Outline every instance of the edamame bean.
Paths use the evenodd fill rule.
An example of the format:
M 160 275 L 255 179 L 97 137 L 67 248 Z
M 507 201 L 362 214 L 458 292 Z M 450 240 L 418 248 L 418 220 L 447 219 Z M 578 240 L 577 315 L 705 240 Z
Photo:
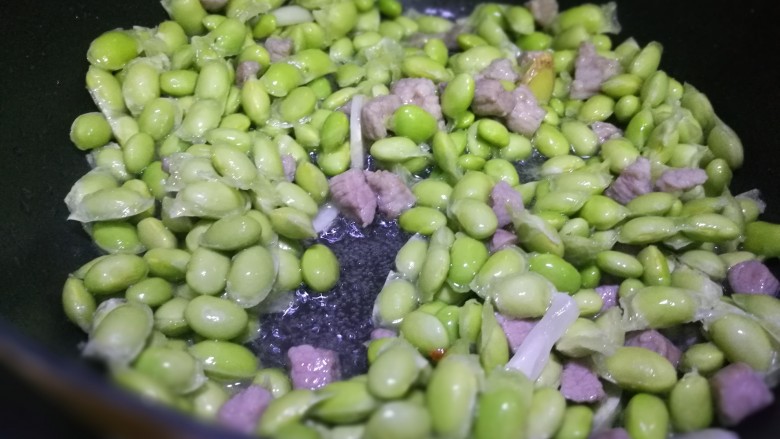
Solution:
M 393 401 L 385 404 L 375 411 L 366 425 L 364 438 L 369 439 L 389 439 L 401 437 L 411 439 L 424 439 L 431 436 L 432 425 L 430 413 L 421 405 L 405 401 Z
M 707 379 L 695 372 L 691 372 L 682 377 L 673 388 L 669 397 L 669 411 L 674 430 L 682 432 L 690 432 L 707 428 L 713 422 L 713 402 L 709 383 Z
M 85 356 L 101 359 L 112 365 L 125 366 L 135 359 L 142 350 L 148 337 L 152 333 L 153 321 L 153 315 L 151 310 L 147 305 L 127 302 L 128 303 L 118 303 L 113 309 L 109 308 L 101 318 L 96 318 L 87 343 L 82 351 Z M 95 314 L 96 317 L 105 309 L 105 305 L 98 309 Z
M 672 389 L 678 379 L 674 366 L 664 357 L 650 350 L 638 347 L 619 347 L 612 356 L 606 358 L 605 367 L 611 378 L 622 388 L 632 391 L 654 393 L 664 393 Z
M 744 362 L 750 365 L 754 370 L 766 371 L 770 365 L 773 353 L 769 337 L 759 324 L 750 318 L 735 314 L 729 314 L 717 319 L 709 325 L 708 333 L 717 347 L 722 350 L 729 362 Z
M 243 308 L 250 308 L 260 303 L 269 295 L 275 279 L 277 267 L 269 250 L 257 245 L 242 250 L 234 256 L 227 278 L 226 287 L 227 296 Z
M 454 438 L 464 438 L 468 437 L 472 422 L 472 411 L 476 404 L 478 385 L 477 380 L 467 357 L 453 355 L 444 358 L 437 366 L 431 376 L 426 393 L 426 404 L 431 417 L 433 429 L 439 435 Z
M 321 244 L 315 244 L 308 248 L 303 254 L 301 261 L 301 269 L 303 281 L 313 290 L 317 292 L 326 292 L 332 289 L 337 283 L 340 277 L 340 266 L 336 257 L 329 248 Z
M 632 438 L 643 439 L 662 439 L 668 436 L 669 424 L 669 412 L 663 400 L 657 396 L 644 393 L 640 393 L 633 396 L 629 401 L 625 410 L 625 423 L 626 429 Z
M 222 380 L 234 380 L 247 379 L 253 377 L 257 370 L 258 365 L 258 361 L 254 354 L 246 348 L 240 345 L 226 341 L 206 340 L 192 345 L 187 351 L 200 362 L 206 375 L 215 379 Z

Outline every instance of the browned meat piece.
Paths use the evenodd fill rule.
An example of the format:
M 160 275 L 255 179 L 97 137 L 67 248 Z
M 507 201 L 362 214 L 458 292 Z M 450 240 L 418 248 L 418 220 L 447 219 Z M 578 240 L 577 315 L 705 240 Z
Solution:
M 595 288 L 595 291 L 601 296 L 603 303 L 601 310 L 602 312 L 607 310 L 617 305 L 617 300 L 619 285 L 603 285 Z
M 612 428 L 605 430 L 601 431 L 590 436 L 589 439 L 631 439 L 626 430 L 622 428 Z
M 412 207 L 416 201 L 416 198 L 400 178 L 399 176 L 391 172 L 380 170 L 375 172 L 367 171 L 365 173 L 366 180 L 370 188 L 376 194 L 378 210 L 390 218 L 397 218 L 404 211 Z
M 536 21 L 544 27 L 547 27 L 551 25 L 557 16 L 559 8 L 557 0 L 531 0 L 525 3 L 525 6 L 530 10 Z
M 263 413 L 272 399 L 271 393 L 264 388 L 257 385 L 251 385 L 233 396 L 223 404 L 218 413 L 218 419 L 219 423 L 233 430 L 249 434 L 253 434 Z
M 534 134 L 541 124 L 546 114 L 546 112 L 539 104 L 530 89 L 524 84 L 520 84 L 512 92 L 515 102 L 514 106 L 506 118 L 506 125 L 511 131 L 522 134 L 529 137 Z
M 707 179 L 707 175 L 704 170 L 696 168 L 680 168 L 678 169 L 668 169 L 658 178 L 655 184 L 658 189 L 664 192 L 668 192 L 683 191 L 691 189 L 698 185 L 703 184 Z
M 513 213 L 524 211 L 524 206 L 521 194 L 512 188 L 509 184 L 504 181 L 500 181 L 494 185 L 490 195 L 490 201 L 494 212 L 498 220 L 498 227 L 503 227 L 512 223 L 512 217 Z
M 288 181 L 294 181 L 295 175 L 297 168 L 297 163 L 292 155 L 288 154 L 283 154 L 281 157 L 282 164 L 285 176 Z
M 439 121 L 443 118 L 440 104 L 435 85 L 430 79 L 422 78 L 405 78 L 397 81 L 392 85 L 391 93 L 399 97 L 404 104 L 413 104 L 422 108 Z
M 290 374 L 293 388 L 298 389 L 308 389 L 315 390 L 340 379 L 340 365 L 337 353 L 326 349 L 319 349 L 309 345 L 301 345 L 290 348 L 287 353 L 291 368 Z
M 216 12 L 223 8 L 227 4 L 228 0 L 199 0 L 204 9 L 210 12 Z
M 361 111 L 361 118 L 362 132 L 364 137 L 369 140 L 377 140 L 387 136 L 387 121 L 392 115 L 403 103 L 400 97 L 391 94 L 374 98 L 364 104 Z
M 749 260 L 733 265 L 728 272 L 728 280 L 733 293 L 777 295 L 780 290 L 780 282 L 773 274 L 766 265 L 759 261 L 755 260 Z
M 623 136 L 622 130 L 616 126 L 610 123 L 606 122 L 593 122 L 590 126 L 598 138 L 598 143 L 602 144 L 608 140 L 614 138 Z
M 578 361 L 572 360 L 564 364 L 561 376 L 561 394 L 568 400 L 579 403 L 591 403 L 596 402 L 602 399 L 606 396 L 602 384 L 597 375 L 584 364 Z
M 580 45 L 577 57 L 575 61 L 575 72 L 574 79 L 571 84 L 570 95 L 571 99 L 586 99 L 598 93 L 603 82 L 622 71 L 621 67 L 618 61 L 598 55 L 595 48 L 591 42 L 584 42 Z
M 518 237 L 513 233 L 504 229 L 497 229 L 493 236 L 489 245 L 490 253 L 495 252 L 509 246 L 516 244 L 518 241 Z
M 652 191 L 651 178 L 651 167 L 648 159 L 640 157 L 635 162 L 624 169 L 621 173 L 605 192 L 606 195 L 622 204 L 626 204 L 635 197 Z
M 373 222 L 376 209 L 376 196 L 367 183 L 364 173 L 360 170 L 356 169 L 351 169 L 343 173 L 332 177 L 329 182 L 331 195 L 333 200 L 343 214 L 357 220 L 364 227 Z
M 667 358 L 672 365 L 677 366 L 682 354 L 680 350 L 667 338 L 658 331 L 650 329 L 628 333 L 625 342 L 625 346 L 631 346 L 644 348 L 655 352 Z
M 370 338 L 372 340 L 383 338 L 392 338 L 397 337 L 397 333 L 391 329 L 381 328 L 377 328 L 371 331 Z
M 289 56 L 293 48 L 293 42 L 291 39 L 274 37 L 268 37 L 266 40 L 264 45 L 270 56 L 270 61 L 275 62 L 279 61 Z
M 517 350 L 536 324 L 538 322 L 534 320 L 514 319 L 496 313 L 495 315 L 498 322 L 502 328 L 507 338 L 510 349 L 513 353 Z
M 733 363 L 718 371 L 710 380 L 715 405 L 721 422 L 727 426 L 736 425 L 747 417 L 771 405 L 774 400 L 774 396 L 764 380 L 745 363 Z
M 493 61 L 487 67 L 477 74 L 474 78 L 477 81 L 481 79 L 491 79 L 500 81 L 502 80 L 514 83 L 518 81 L 519 77 L 512 64 L 507 58 L 500 58 Z
M 247 80 L 256 78 L 257 74 L 260 70 L 260 64 L 254 61 L 243 61 L 236 66 L 235 78 L 236 86 L 241 87 Z
M 483 79 L 476 81 L 474 98 L 472 104 L 472 111 L 479 116 L 490 116 L 505 117 L 511 112 L 515 105 L 515 100 L 511 92 L 506 91 L 499 81 L 492 79 Z

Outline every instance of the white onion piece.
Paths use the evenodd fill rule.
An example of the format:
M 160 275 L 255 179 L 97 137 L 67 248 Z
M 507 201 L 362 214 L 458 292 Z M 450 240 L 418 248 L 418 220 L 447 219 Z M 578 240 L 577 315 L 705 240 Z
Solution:
M 364 147 L 362 137 L 362 129 L 361 118 L 362 108 L 365 96 L 357 94 L 352 98 L 350 112 L 350 146 L 351 168 L 356 169 L 364 169 Z
M 274 10 L 270 13 L 276 18 L 276 23 L 278 27 L 287 26 L 310 22 L 314 21 L 314 18 L 310 12 L 310 11 L 300 6 L 294 5 L 289 6 L 284 6 Z
M 568 294 L 554 292 L 550 306 L 542 318 L 533 328 L 507 364 L 506 368 L 518 370 L 523 373 L 533 382 L 538 378 L 547 362 L 552 349 L 555 344 L 579 316 L 579 310 L 577 304 Z
M 619 415 L 621 408 L 620 404 L 622 391 L 618 386 L 607 383 L 605 389 L 607 397 L 598 404 L 595 410 L 592 425 L 592 432 L 597 433 L 610 428 Z
M 331 203 L 327 203 L 322 205 L 319 210 L 312 222 L 313 227 L 316 233 L 318 234 L 328 229 L 328 228 L 338 216 L 339 212 L 337 208 Z
M 709 429 L 701 430 L 689 433 L 680 434 L 676 434 L 672 435 L 672 439 L 739 439 L 739 436 L 735 433 L 729 430 L 713 428 L 714 429 Z

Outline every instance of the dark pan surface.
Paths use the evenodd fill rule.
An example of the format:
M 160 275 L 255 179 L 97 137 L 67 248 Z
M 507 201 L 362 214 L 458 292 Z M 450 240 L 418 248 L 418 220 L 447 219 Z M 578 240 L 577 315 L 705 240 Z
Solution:
M 0 368 L 0 389 L 14 392 L 18 401 L 0 403 L 4 419 L 19 419 L 30 414 L 53 421 L 32 423 L 12 422 L 0 426 L 0 437 L 43 437 L 55 431 L 93 437 L 95 429 L 113 429 L 151 437 L 160 425 L 172 427 L 183 437 L 216 437 L 215 433 L 172 413 L 153 410 L 107 385 L 101 372 L 78 359 L 77 345 L 83 334 L 67 321 L 60 307 L 59 296 L 66 274 L 98 254 L 78 224 L 64 221 L 68 214 L 62 200 L 74 181 L 88 169 L 83 156 L 69 143 L 68 130 L 76 115 L 95 109 L 84 87 L 87 48 L 92 38 L 109 29 L 135 25 L 154 26 L 166 17 L 157 0 L 116 1 L 86 0 L 71 1 L 35 0 L 8 2 L 0 13 L 0 27 L 3 31 L 0 70 L 0 165 L 2 204 L 0 230 L 0 363 L 11 366 Z M 741 2 L 660 0 L 643 2 L 619 1 L 619 17 L 626 35 L 634 36 L 641 44 L 658 39 L 665 47 L 662 68 L 679 80 L 690 82 L 709 96 L 719 116 L 738 132 L 745 146 L 746 161 L 732 185 L 734 193 L 758 187 L 770 206 L 763 219 L 780 223 L 780 190 L 776 181 L 780 171 L 777 126 L 780 121 L 780 76 L 773 66 L 780 49 L 774 22 L 779 12 L 775 2 L 747 0 Z M 374 298 L 357 293 L 379 289 L 403 236 L 377 226 L 365 233 L 391 236 L 376 240 L 346 238 L 335 245 L 344 263 L 349 254 L 355 269 L 333 297 L 345 297 L 344 302 L 301 295 L 296 321 L 269 318 L 264 324 L 261 355 L 265 362 L 273 365 L 288 345 L 304 341 L 340 347 L 343 359 L 355 372 L 363 366 L 361 345 L 370 330 L 367 319 Z M 739 430 L 744 438 L 771 438 L 780 427 L 780 403 L 747 421 Z M 435 11 L 465 12 L 473 2 L 461 1 L 445 2 L 417 1 L 418 9 L 425 11 L 425 5 L 435 5 Z M 32 391 L 8 373 L 21 374 L 43 386 L 58 402 L 44 402 L 41 391 Z M 82 421 L 71 421 L 72 414 L 92 414 L 86 431 Z M 146 430 L 129 421 L 143 417 Z

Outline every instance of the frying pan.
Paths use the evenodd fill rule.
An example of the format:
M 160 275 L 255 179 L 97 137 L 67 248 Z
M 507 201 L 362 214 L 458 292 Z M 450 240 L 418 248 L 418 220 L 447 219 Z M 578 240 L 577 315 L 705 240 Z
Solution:
M 201 424 L 175 412 L 153 407 L 113 387 L 99 367 L 79 359 L 78 345 L 85 336 L 64 318 L 59 297 L 66 274 L 99 253 L 77 223 L 68 222 L 63 198 L 76 179 L 87 171 L 87 161 L 68 141 L 69 125 L 77 115 L 95 109 L 84 87 L 87 47 L 92 39 L 106 30 L 135 25 L 154 26 L 166 17 L 157 0 L 118 1 L 98 0 L 14 0 L 4 3 L 0 16 L 3 42 L 0 46 L 0 204 L 0 417 L 0 437 L 186 437 L 191 438 L 232 437 L 231 433 Z M 709 96 L 719 116 L 741 134 L 747 160 L 732 182 L 733 193 L 759 187 L 769 207 L 762 219 L 780 223 L 779 155 L 780 87 L 773 57 L 780 52 L 780 40 L 775 33 L 776 3 L 763 0 L 743 0 L 739 2 L 654 0 L 640 2 L 618 1 L 618 13 L 625 32 L 616 41 L 633 35 L 642 45 L 654 39 L 665 45 L 662 67 L 677 80 L 690 82 Z M 291 344 L 314 340 L 337 347 L 352 372 L 363 368 L 360 343 L 368 336 L 368 309 L 404 236 L 389 229 L 375 228 L 365 232 L 372 238 L 343 240 L 336 251 L 361 255 L 345 263 L 347 272 L 338 295 L 351 297 L 342 301 L 324 301 L 304 295 L 299 319 L 292 323 L 267 321 L 266 332 L 276 324 L 284 338 L 265 337 L 257 346 L 266 362 L 280 361 L 276 352 Z M 771 438 L 780 430 L 780 400 L 745 422 L 736 429 L 744 438 Z M 405 6 L 463 15 L 475 2 L 410 0 Z M 337 334 L 347 335 L 344 345 L 334 341 Z M 561 1 L 562 7 L 570 6 L 573 1 Z

